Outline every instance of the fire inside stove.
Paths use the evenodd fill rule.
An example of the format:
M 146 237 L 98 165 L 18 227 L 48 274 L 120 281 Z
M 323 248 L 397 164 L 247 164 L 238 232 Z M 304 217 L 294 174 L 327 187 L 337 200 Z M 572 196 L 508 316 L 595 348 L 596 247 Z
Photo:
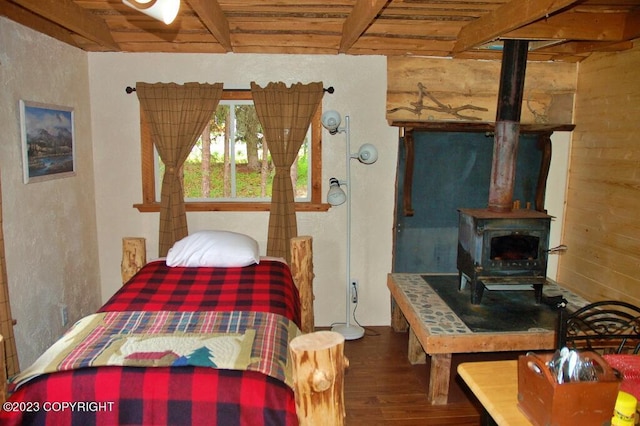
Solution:
M 534 260 L 538 259 L 538 249 L 540 245 L 540 238 L 535 236 L 516 234 L 500 236 L 491 238 L 490 245 L 490 260 Z
M 486 209 L 460 209 L 457 263 L 460 277 L 460 290 L 464 289 L 469 283 L 471 292 L 471 304 L 480 304 L 486 285 L 494 284 L 505 285 L 533 285 L 536 301 L 540 303 L 542 296 L 542 286 L 546 280 L 546 274 L 551 216 L 534 210 L 517 210 L 497 213 Z

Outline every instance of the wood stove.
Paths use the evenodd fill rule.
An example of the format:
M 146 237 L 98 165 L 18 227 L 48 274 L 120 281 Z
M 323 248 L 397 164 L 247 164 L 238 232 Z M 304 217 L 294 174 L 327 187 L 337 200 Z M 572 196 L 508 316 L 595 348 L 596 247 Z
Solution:
M 549 236 L 551 216 L 538 211 L 526 209 L 517 209 L 507 212 L 498 212 L 487 209 L 459 209 L 459 230 L 457 260 L 461 291 L 470 283 L 471 304 L 480 304 L 485 286 L 491 284 L 514 285 L 533 284 L 536 302 L 540 303 L 542 296 L 542 287 L 546 279 L 547 261 L 549 250 Z
M 461 290 L 470 282 L 471 304 L 480 304 L 486 284 L 533 284 L 537 304 L 542 301 L 542 287 L 546 280 L 547 259 L 549 250 L 550 215 L 537 210 L 513 208 L 513 195 L 516 162 L 528 44 L 527 40 L 505 40 L 502 61 L 494 142 L 493 160 L 487 209 L 459 209 L 459 231 L 457 261 Z

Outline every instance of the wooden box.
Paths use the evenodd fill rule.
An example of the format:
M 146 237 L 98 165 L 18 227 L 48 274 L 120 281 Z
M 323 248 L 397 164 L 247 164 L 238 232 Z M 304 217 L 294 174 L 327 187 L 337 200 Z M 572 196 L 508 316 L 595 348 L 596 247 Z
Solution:
M 599 381 L 595 382 L 584 381 L 559 384 L 546 364 L 554 354 L 529 354 L 518 357 L 518 404 L 520 409 L 535 426 L 601 426 L 610 424 L 619 388 L 620 382 L 613 370 L 598 354 L 591 352 L 582 352 L 582 357 L 588 357 L 601 366 L 603 372 L 599 377 Z

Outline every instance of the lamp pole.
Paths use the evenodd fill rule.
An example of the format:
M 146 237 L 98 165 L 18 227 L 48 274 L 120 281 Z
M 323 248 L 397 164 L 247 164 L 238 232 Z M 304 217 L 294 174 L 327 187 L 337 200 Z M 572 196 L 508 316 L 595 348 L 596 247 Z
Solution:
M 346 305 L 346 320 L 345 324 L 339 324 L 332 327 L 332 331 L 342 334 L 346 340 L 354 340 L 363 337 L 364 333 L 364 329 L 356 324 L 351 324 L 351 300 L 350 296 L 351 288 L 351 189 L 350 185 L 351 179 L 351 159 L 358 157 L 351 154 L 350 139 L 350 118 L 347 114 L 345 117 L 345 126 L 341 131 L 345 132 L 346 138 L 346 167 L 347 177 L 346 184 L 347 188 L 346 199 L 347 216 L 346 247 L 347 254 L 346 271 L 345 301 Z

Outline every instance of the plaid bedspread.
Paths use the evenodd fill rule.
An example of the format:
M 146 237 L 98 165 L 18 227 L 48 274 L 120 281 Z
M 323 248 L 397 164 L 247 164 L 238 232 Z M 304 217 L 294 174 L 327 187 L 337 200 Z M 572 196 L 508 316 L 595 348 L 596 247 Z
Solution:
M 282 381 L 258 372 L 185 366 L 180 368 L 170 367 L 109 367 L 85 368 L 49 374 L 35 378 L 15 392 L 0 412 L 0 425 L 245 425 L 294 426 L 298 424 L 293 391 Z M 161 260 L 147 265 L 106 303 L 100 311 L 244 311 L 271 312 L 292 320 L 299 326 L 299 297 L 287 265 L 280 262 L 266 260 L 246 268 L 168 268 Z
M 288 362 L 288 343 L 300 333 L 296 326 L 287 319 L 275 314 L 259 312 L 211 312 L 130 311 L 93 314 L 82 319 L 57 342 L 48 349 L 33 365 L 12 378 L 10 387 L 17 388 L 32 379 L 43 374 L 89 367 L 118 366 L 156 367 L 161 366 L 194 366 L 257 371 L 280 380 L 292 387 L 291 366 Z

